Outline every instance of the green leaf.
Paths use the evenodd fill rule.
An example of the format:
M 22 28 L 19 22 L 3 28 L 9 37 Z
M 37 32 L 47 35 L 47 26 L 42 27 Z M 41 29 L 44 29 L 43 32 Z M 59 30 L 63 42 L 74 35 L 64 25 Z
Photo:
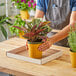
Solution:
M 4 27 L 2 26 L 0 26 L 1 28 L 1 30 L 5 38 L 7 39 L 7 33 Z
M 9 25 L 13 25 L 11 23 L 6 21 L 5 23 Z
M 6 3 L 1 3 L 0 6 L 4 6 L 5 4 Z
M 40 19 L 33 19 L 32 21 L 33 27 L 35 25 L 39 25 L 41 21 Z
M 1 17 L 0 15 L 0 21 L 6 17 L 6 15 L 2 15 Z
M 70 47 L 72 51 L 76 52 L 76 29 L 71 26 L 70 25 L 70 30 L 68 38 L 68 42 Z M 76 25 L 75 26 L 76 28 Z
M 0 24 L 4 23 L 6 20 L 10 20 L 10 18 L 8 17 L 5 18 L 0 21 Z

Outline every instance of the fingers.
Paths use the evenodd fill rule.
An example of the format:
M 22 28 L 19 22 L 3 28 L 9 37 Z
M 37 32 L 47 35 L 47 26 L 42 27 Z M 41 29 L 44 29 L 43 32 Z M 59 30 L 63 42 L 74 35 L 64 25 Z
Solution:
M 28 50 L 28 42 L 26 40 L 26 50 Z
M 41 51 L 43 51 L 47 50 L 50 46 L 48 42 L 43 43 L 42 45 L 40 45 L 38 49 Z
M 44 42 L 46 42 L 46 39 L 41 40 Z

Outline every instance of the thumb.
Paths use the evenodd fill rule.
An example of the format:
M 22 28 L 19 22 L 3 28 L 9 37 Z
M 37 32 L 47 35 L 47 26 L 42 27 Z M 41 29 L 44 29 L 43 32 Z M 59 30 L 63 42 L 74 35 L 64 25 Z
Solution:
M 45 39 L 44 37 L 42 41 L 45 42 L 47 41 L 48 37 L 45 37 Z

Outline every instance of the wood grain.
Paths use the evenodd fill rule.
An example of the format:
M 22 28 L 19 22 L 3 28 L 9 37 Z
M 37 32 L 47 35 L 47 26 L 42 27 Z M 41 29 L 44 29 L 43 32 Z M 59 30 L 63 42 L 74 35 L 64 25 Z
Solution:
M 25 41 L 26 40 L 17 38 L 13 38 L 11 39 L 0 43 L 0 66 L 5 68 L 19 72 L 20 72 L 33 75 L 38 76 L 76 76 L 76 70 L 74 67 L 73 69 L 70 62 L 69 49 L 70 48 L 67 48 L 59 46 L 54 45 L 50 48 L 53 49 L 51 48 L 55 49 L 62 50 L 64 54 L 63 55 L 63 56 L 57 59 L 47 63 L 48 64 L 40 65 L 39 65 L 27 62 L 14 59 L 8 58 L 6 55 L 6 51 L 10 51 L 8 50 L 13 49 L 20 47 L 20 46 L 24 46 L 25 45 Z
M 19 72 L 12 70 L 0 67 L 0 72 L 5 72 L 3 73 L 11 74 L 15 76 L 34 76 L 32 75 L 27 74 L 20 72 Z

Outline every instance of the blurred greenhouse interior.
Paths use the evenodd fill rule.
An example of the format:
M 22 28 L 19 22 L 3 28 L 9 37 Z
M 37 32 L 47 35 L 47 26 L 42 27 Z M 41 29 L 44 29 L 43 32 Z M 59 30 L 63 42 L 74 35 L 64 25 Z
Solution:
M 14 21 L 14 15 L 15 17 L 18 13 L 19 15 L 19 11 L 20 12 L 18 8 L 17 10 L 15 6 L 13 6 L 13 2 L 10 0 L 0 0 L 0 4 L 4 4 L 1 6 L 0 7 L 0 17 L 4 16 L 9 17 L 12 19 L 12 24 Z M 8 25 L 7 27 L 5 23 L 4 25 L 5 30 L 6 29 L 8 36 L 8 38 L 7 39 L 11 37 L 12 36 L 9 30 Z M 0 29 L 0 42 L 5 40 L 5 38 L 2 33 Z M 29 12 L 30 16 L 34 16 L 35 15 L 35 11 L 32 10 Z

